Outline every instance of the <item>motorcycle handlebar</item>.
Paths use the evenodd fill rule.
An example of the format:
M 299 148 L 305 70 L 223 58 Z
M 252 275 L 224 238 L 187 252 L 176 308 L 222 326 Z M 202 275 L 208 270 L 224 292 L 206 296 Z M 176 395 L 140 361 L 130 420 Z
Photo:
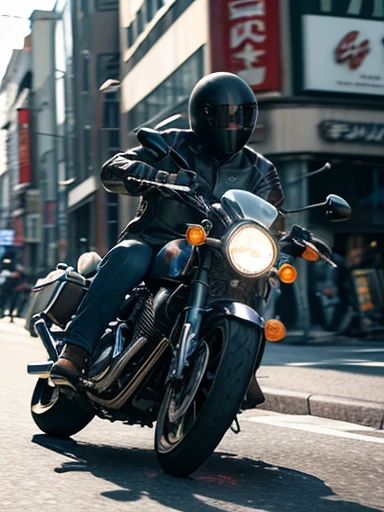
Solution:
M 127 181 L 133 181 L 142 184 L 156 187 L 157 188 L 163 188 L 177 192 L 182 192 L 189 193 L 191 192 L 191 188 L 187 186 L 177 185 L 165 183 L 149 180 L 132 177 L 127 177 Z

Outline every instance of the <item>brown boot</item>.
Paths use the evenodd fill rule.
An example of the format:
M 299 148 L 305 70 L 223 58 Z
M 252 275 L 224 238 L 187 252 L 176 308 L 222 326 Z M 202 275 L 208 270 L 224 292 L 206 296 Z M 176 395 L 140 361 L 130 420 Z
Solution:
M 66 344 L 56 363 L 51 367 L 50 378 L 53 383 L 59 386 L 65 386 L 77 389 L 79 378 L 88 356 L 88 353 L 82 348 L 72 344 Z

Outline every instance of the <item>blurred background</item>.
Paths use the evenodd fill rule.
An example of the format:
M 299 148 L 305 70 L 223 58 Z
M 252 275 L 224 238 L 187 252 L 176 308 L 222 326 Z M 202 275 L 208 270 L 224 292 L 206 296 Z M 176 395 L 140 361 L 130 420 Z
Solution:
M 357 310 L 383 313 L 384 173 L 384 0 L 56 0 L 17 0 L 11 3 L 0 2 L 2 58 L 5 63 L 0 89 L 0 258 L 9 268 L 21 265 L 25 274 L 37 278 L 53 268 L 58 260 L 74 265 L 78 256 L 86 250 L 96 250 L 103 256 L 115 243 L 119 232 L 135 214 L 136 199 L 107 194 L 100 185 L 99 174 L 102 163 L 118 151 L 136 145 L 134 130 L 141 126 L 155 127 L 164 120 L 163 128 L 188 127 L 187 111 L 189 94 L 199 78 L 213 71 L 235 71 L 251 85 L 259 102 L 260 117 L 249 146 L 271 159 L 279 171 L 285 190 L 287 210 L 322 201 L 332 192 L 344 197 L 354 209 L 350 222 L 329 224 L 318 211 L 297 215 L 289 221 L 308 227 L 332 244 L 340 268 L 333 272 L 321 264 L 300 266 L 299 288 L 283 291 L 285 306 L 280 313 L 288 327 L 307 328 L 314 325 L 340 331 L 342 301 L 353 292 Z M 16 33 L 26 33 L 21 47 L 8 54 L 4 50 Z M 332 170 L 311 174 L 328 160 Z

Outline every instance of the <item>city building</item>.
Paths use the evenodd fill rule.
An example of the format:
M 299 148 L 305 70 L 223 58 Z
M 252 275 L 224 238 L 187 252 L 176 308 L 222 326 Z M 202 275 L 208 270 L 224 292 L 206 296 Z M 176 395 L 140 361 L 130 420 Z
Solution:
M 117 79 L 119 75 L 119 53 L 118 2 L 113 0 L 73 0 L 66 3 L 66 8 L 71 10 L 72 30 L 63 31 L 68 50 L 71 44 L 73 49 L 67 53 L 72 56 L 71 68 L 72 80 L 67 85 L 67 102 L 72 113 L 67 120 L 67 142 L 73 150 L 74 158 L 72 162 L 67 160 L 67 171 L 61 187 L 67 199 L 68 226 L 67 224 L 68 256 L 71 264 L 75 264 L 80 253 L 93 248 L 104 255 L 115 242 L 118 234 L 117 219 L 117 197 L 108 195 L 102 187 L 99 179 L 101 164 L 120 149 L 119 130 L 119 94 L 108 89 L 102 92 L 98 89 L 109 79 Z
M 1 132 L 0 147 L 1 158 L 0 167 L 0 258 L 7 256 L 22 261 L 26 255 L 22 253 L 27 240 L 25 236 L 26 206 L 26 192 L 31 182 L 30 148 L 29 141 L 31 89 L 32 76 L 31 71 L 31 55 L 30 38 L 26 38 L 23 49 L 13 51 L 0 87 L 0 128 Z
M 31 16 L 31 40 L 32 74 L 31 107 L 31 125 L 30 136 L 32 152 L 31 156 L 32 168 L 31 194 L 33 194 L 33 209 L 30 213 L 30 229 L 37 253 L 30 264 L 35 272 L 42 273 L 55 266 L 58 253 L 58 206 L 57 202 L 59 177 L 58 170 L 59 155 L 61 150 L 61 141 L 57 123 L 56 83 L 61 74 L 57 70 L 55 58 L 55 36 L 56 24 L 60 17 L 57 13 L 49 11 L 34 11 Z

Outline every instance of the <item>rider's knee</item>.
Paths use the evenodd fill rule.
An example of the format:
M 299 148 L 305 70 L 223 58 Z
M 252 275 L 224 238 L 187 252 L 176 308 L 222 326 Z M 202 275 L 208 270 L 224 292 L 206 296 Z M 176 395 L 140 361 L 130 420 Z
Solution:
M 152 256 L 152 250 L 150 246 L 144 243 L 137 241 L 128 240 L 121 242 L 112 249 L 107 256 L 108 260 L 113 260 L 114 264 L 119 266 L 126 263 L 131 267 L 136 265 L 140 267 L 143 265 L 149 264 Z

